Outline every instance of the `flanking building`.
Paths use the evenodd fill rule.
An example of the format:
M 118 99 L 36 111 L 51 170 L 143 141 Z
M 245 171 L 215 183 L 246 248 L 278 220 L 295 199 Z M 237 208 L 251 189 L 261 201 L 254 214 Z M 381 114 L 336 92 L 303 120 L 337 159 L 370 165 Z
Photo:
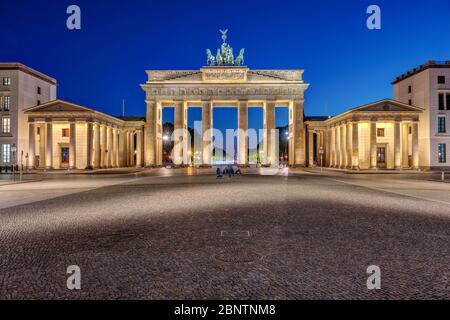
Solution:
M 288 153 L 290 166 L 321 166 L 359 170 L 374 169 L 436 169 L 449 168 L 450 157 L 446 154 L 450 139 L 448 134 L 450 101 L 450 63 L 429 62 L 394 80 L 394 99 L 386 99 L 349 110 L 333 117 L 304 117 L 304 94 L 309 85 L 302 80 L 303 70 L 252 70 L 241 65 L 215 65 L 212 57 L 208 56 L 209 65 L 198 70 L 147 70 L 148 80 L 140 86 L 146 92 L 147 117 L 115 117 L 69 102 L 56 99 L 56 84 L 55 80 L 20 64 L 0 64 L 0 77 L 4 85 L 0 87 L 2 130 L 0 141 L 2 154 L 0 166 L 22 162 L 26 167 L 40 169 L 85 169 L 135 166 L 157 167 L 163 164 L 163 146 L 162 109 L 169 106 L 175 109 L 174 131 L 182 132 L 175 139 L 174 161 L 181 165 L 191 165 L 190 148 L 183 148 L 186 139 L 188 107 L 202 107 L 202 140 L 200 165 L 211 166 L 213 151 L 209 129 L 214 127 L 212 114 L 215 107 L 233 106 L 238 109 L 238 131 L 237 164 L 248 165 L 248 108 L 263 107 L 265 132 L 262 144 L 262 165 L 273 165 L 278 163 L 275 128 L 275 108 L 281 106 L 289 108 Z M 10 152 L 13 146 L 17 147 L 17 154 Z
M 27 117 L 24 112 L 25 109 L 56 99 L 57 84 L 56 80 L 44 74 L 22 64 L 18 63 L 0 63 L 0 166 L 6 166 L 12 164 L 21 162 L 26 163 L 26 154 L 29 148 L 28 122 Z
M 419 134 L 419 166 L 426 169 L 433 168 L 448 167 L 450 163 L 450 157 L 448 148 L 450 147 L 450 61 L 443 62 L 433 61 L 428 62 L 398 77 L 393 81 L 394 89 L 394 99 L 401 102 L 423 108 L 424 112 L 420 114 L 418 126 Z
M 429 61 L 424 64 L 394 79 L 394 100 L 387 99 L 349 110 L 332 118 L 306 121 L 308 160 L 308 166 L 319 164 L 321 159 L 324 166 L 339 168 L 368 169 L 384 168 L 389 169 L 404 169 L 408 168 L 430 170 L 448 170 L 450 166 L 450 157 L 447 150 L 450 144 L 450 61 L 441 62 Z

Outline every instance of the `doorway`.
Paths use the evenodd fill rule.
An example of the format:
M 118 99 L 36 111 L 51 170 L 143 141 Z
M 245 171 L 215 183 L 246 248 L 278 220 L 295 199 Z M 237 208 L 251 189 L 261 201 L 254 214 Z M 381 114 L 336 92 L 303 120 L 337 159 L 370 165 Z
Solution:
M 377 149 L 377 167 L 380 168 L 386 168 L 386 162 L 387 164 L 386 157 L 386 147 L 384 146 L 378 146 Z
M 67 146 L 61 146 L 60 159 L 60 164 L 61 168 L 67 168 L 69 167 L 70 153 L 70 148 Z

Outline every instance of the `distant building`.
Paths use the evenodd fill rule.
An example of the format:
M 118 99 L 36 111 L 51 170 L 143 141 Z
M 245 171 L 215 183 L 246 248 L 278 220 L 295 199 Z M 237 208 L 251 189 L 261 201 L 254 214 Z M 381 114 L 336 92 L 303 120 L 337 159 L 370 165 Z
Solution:
M 424 112 L 419 117 L 419 166 L 426 169 L 433 168 L 450 167 L 450 157 L 448 148 L 450 147 L 450 61 L 443 62 L 429 61 L 428 62 L 396 78 L 393 83 L 394 87 L 394 99 L 410 105 L 414 105 L 423 108 Z
M 51 101 L 56 99 L 57 85 L 56 80 L 44 74 L 19 63 L 0 63 L 0 165 L 20 164 L 22 153 L 24 154 L 22 160 L 25 166 L 25 163 L 29 148 L 29 137 L 27 116 L 23 113 L 25 109 Z

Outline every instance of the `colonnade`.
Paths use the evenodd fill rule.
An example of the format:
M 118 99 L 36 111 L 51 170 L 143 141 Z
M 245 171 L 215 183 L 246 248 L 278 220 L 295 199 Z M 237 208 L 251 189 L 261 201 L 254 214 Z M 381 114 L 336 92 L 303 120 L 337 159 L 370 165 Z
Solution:
M 262 147 L 262 165 L 273 165 L 278 163 L 278 136 L 275 129 L 275 109 L 277 105 L 289 106 L 289 140 L 289 157 L 291 165 L 305 165 L 305 155 L 303 113 L 303 100 L 287 101 L 250 101 L 246 100 L 222 101 L 205 100 L 198 102 L 193 102 L 181 100 L 165 101 L 158 101 L 152 100 L 147 102 L 147 118 L 145 142 L 145 166 L 162 166 L 161 156 L 163 147 L 162 138 L 162 107 L 174 107 L 174 163 L 186 165 L 190 163 L 188 158 L 187 115 L 189 106 L 202 107 L 202 132 L 201 165 L 208 166 L 212 165 L 213 146 L 212 141 L 213 117 L 213 108 L 217 106 L 234 106 L 238 108 L 237 153 L 237 163 L 244 166 L 248 164 L 249 159 L 248 114 L 249 107 L 262 106 L 264 111 L 264 133 Z
M 370 119 L 368 120 L 361 120 L 343 121 L 331 124 L 325 128 L 317 129 L 310 128 L 308 131 L 308 160 L 309 166 L 313 165 L 315 152 L 320 158 L 319 151 L 321 146 L 323 149 L 323 165 L 334 168 L 349 169 L 374 169 L 379 167 L 377 152 L 377 147 L 382 146 L 393 151 L 386 156 L 393 156 L 392 167 L 387 166 L 388 169 L 415 168 L 419 168 L 418 121 L 404 120 L 397 119 L 393 120 L 377 119 Z M 393 128 L 393 133 L 388 136 L 378 137 L 377 129 L 382 129 L 384 134 L 383 126 L 377 126 L 377 123 L 391 123 Z M 316 133 L 316 148 L 314 150 L 314 133 Z
M 51 169 L 62 168 L 61 157 L 61 150 L 54 150 L 54 148 L 61 148 L 61 146 L 67 146 L 69 153 L 68 169 L 77 169 L 112 168 L 130 166 L 137 166 L 139 167 L 143 165 L 143 129 L 121 127 L 107 122 L 84 120 L 69 119 L 66 121 L 59 120 L 55 122 L 51 120 L 39 121 L 29 120 L 29 144 L 28 159 L 29 167 L 33 168 L 37 167 L 36 158 L 36 133 L 39 132 L 39 151 L 40 159 L 39 168 Z M 62 137 L 60 133 L 56 133 L 54 128 L 56 125 L 62 130 L 68 129 L 69 133 L 68 141 Z M 79 152 L 81 157 L 76 157 Z

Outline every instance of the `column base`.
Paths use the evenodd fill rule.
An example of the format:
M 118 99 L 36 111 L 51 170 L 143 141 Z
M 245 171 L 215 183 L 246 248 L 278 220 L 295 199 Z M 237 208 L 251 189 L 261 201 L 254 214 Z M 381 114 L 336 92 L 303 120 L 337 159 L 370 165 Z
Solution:
M 359 166 L 353 166 L 352 165 L 351 170 L 358 171 L 360 170 Z

